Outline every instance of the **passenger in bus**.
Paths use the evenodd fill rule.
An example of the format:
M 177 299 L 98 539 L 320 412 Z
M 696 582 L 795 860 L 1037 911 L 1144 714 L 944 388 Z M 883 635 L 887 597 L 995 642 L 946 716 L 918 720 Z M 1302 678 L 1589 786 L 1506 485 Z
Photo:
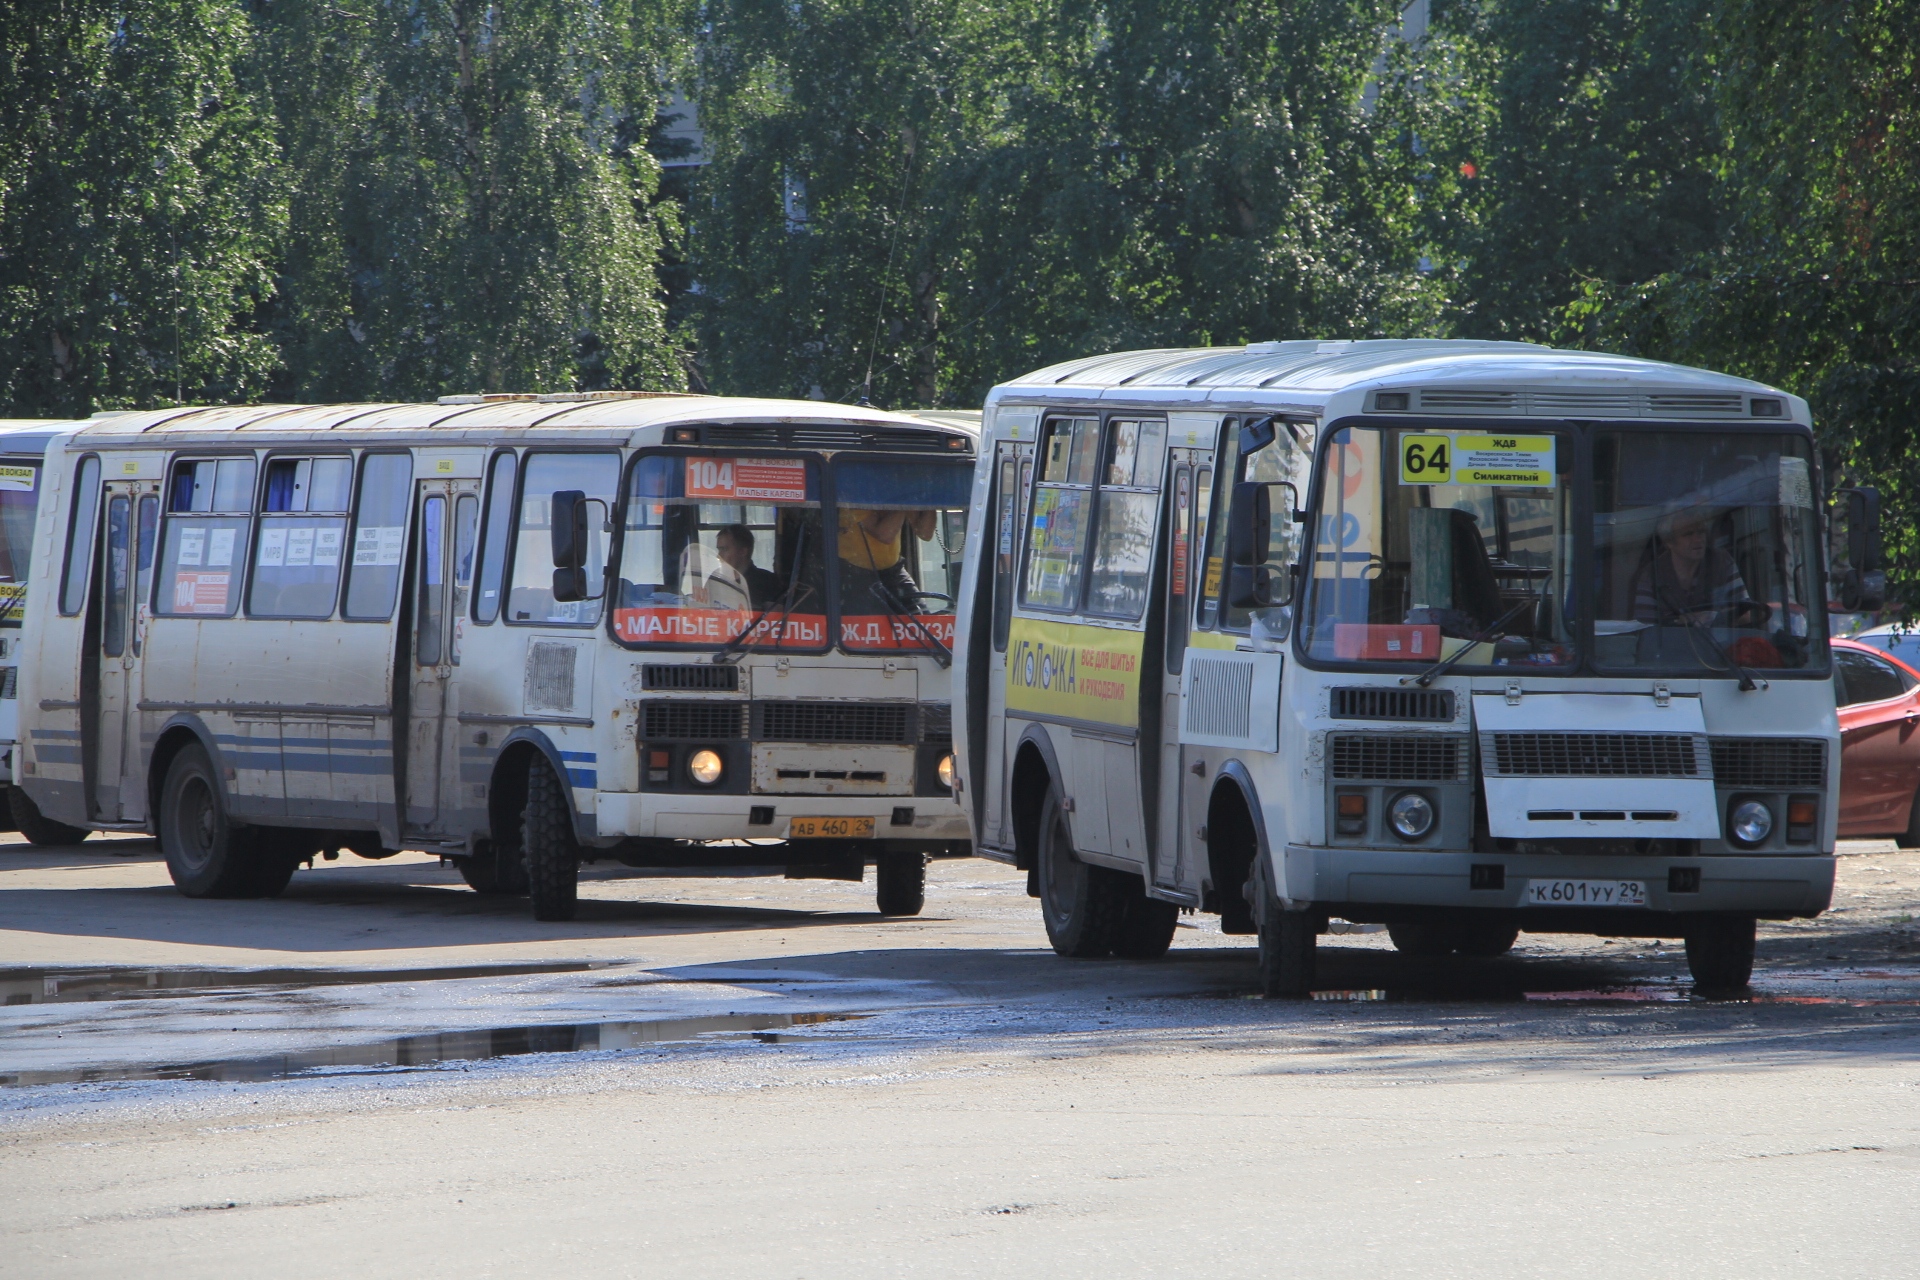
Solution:
M 778 601 L 784 585 L 778 575 L 755 564 L 752 558 L 756 540 L 753 531 L 743 524 L 730 524 L 719 529 L 716 535 L 716 551 L 724 566 L 732 570 L 734 579 L 744 584 L 750 605 L 756 611 Z
M 937 516 L 933 510 L 898 510 L 882 511 L 842 508 L 838 522 L 838 554 L 841 560 L 842 612 L 849 614 L 873 613 L 886 607 L 872 589 L 879 586 L 896 612 L 918 612 L 916 597 L 919 588 L 904 563 L 901 531 L 907 527 L 923 542 L 935 536 Z
M 1700 624 L 1755 625 L 1751 620 L 1757 613 L 1764 620 L 1764 607 L 1753 601 L 1732 555 L 1713 538 L 1714 512 L 1703 507 L 1691 507 L 1662 516 L 1649 550 L 1635 576 L 1632 587 L 1633 619 L 1651 623 L 1683 623 L 1687 619 Z

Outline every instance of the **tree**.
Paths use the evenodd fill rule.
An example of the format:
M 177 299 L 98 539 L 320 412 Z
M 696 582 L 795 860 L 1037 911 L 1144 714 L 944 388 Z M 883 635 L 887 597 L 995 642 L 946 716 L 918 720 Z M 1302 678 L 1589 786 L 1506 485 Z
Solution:
M 272 343 L 256 320 L 272 288 L 271 266 L 285 223 L 270 116 L 256 82 L 258 42 L 239 4 L 221 0 L 16 0 L 0 9 L 0 347 L 0 400 L 9 414 L 83 416 L 97 409 L 250 398 L 260 392 L 276 359 Z
M 445 392 L 680 387 L 685 373 L 665 331 L 656 268 L 664 228 L 653 202 L 659 166 L 640 144 L 653 124 L 673 50 L 668 12 L 640 0 L 525 0 L 505 6 L 477 0 L 371 0 L 348 7 L 317 0 L 274 0 L 264 20 L 278 73 L 274 92 L 290 169 L 292 215 L 279 318 L 290 392 L 306 399 L 425 398 Z

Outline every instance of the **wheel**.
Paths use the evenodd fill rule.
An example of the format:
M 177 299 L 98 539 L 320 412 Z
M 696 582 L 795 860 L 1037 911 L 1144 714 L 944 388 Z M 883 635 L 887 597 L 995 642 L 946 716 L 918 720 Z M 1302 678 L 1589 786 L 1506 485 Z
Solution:
M 159 808 L 158 837 L 172 879 L 180 893 L 191 898 L 233 898 L 257 896 L 263 879 L 256 874 L 254 843 L 247 830 L 230 822 L 215 772 L 203 748 L 196 744 L 185 747 L 171 762 L 163 784 Z
M 31 798 L 19 787 L 9 787 L 8 806 L 15 826 L 34 846 L 53 846 L 77 843 L 86 839 L 91 832 L 84 828 L 72 826 L 45 818 Z
M 490 895 L 525 895 L 528 891 L 526 867 L 516 844 L 509 850 L 500 842 L 483 841 L 475 855 L 455 859 L 459 872 L 467 884 L 478 893 Z
M 876 898 L 878 911 L 883 916 L 893 917 L 918 915 L 924 906 L 927 860 L 925 855 L 917 853 L 879 855 L 876 861 Z
M 1116 932 L 1113 950 L 1116 955 L 1128 959 L 1149 960 L 1163 958 L 1169 949 L 1179 920 L 1177 904 L 1150 897 L 1146 892 L 1143 879 L 1130 876 L 1123 912 Z
M 571 920 L 576 915 L 579 855 L 572 828 L 568 798 L 562 784 L 545 757 L 536 757 L 530 765 L 522 827 L 528 888 L 534 919 L 545 921 Z
M 1063 957 L 1096 958 L 1112 953 L 1125 907 L 1125 880 L 1115 872 L 1081 862 L 1074 853 L 1067 819 L 1057 788 L 1050 787 L 1042 807 L 1037 854 L 1043 920 L 1054 951 Z
M 276 898 L 285 890 L 297 868 L 311 856 L 308 851 L 296 848 L 288 849 L 279 847 L 270 835 L 253 828 L 240 830 L 241 844 L 246 853 L 247 879 L 245 890 L 237 896 L 267 898 Z
M 1457 945 L 1453 932 L 1440 925 L 1422 922 L 1389 924 L 1388 933 L 1397 951 L 1416 957 L 1433 958 L 1451 954 Z
M 1262 881 L 1260 908 L 1256 915 L 1258 930 L 1258 961 L 1262 992 L 1269 997 L 1300 997 L 1308 995 L 1316 976 L 1318 920 L 1310 913 L 1284 910 Z
M 1697 989 L 1706 994 L 1739 992 L 1750 983 L 1755 953 L 1756 922 L 1752 916 L 1716 916 L 1707 918 L 1688 930 L 1685 936 L 1685 948 L 1690 972 Z
M 1904 833 L 1895 838 L 1896 846 L 1905 849 L 1920 848 L 1920 793 L 1917 793 L 1911 804 L 1909 822 Z
M 1519 931 L 1516 927 L 1477 922 L 1457 926 L 1453 932 L 1454 948 L 1463 956 L 1481 958 L 1495 957 L 1506 954 L 1516 943 Z

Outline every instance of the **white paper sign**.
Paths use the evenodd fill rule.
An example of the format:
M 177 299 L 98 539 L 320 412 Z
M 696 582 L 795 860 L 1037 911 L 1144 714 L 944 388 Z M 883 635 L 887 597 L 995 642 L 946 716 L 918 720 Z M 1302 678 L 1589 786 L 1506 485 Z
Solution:
M 315 531 L 313 551 L 313 565 L 325 567 L 337 567 L 340 562 L 342 531 L 337 528 L 322 528 Z
M 217 528 L 210 531 L 210 537 L 208 542 L 207 563 L 210 567 L 230 566 L 232 562 L 236 535 L 236 530 L 229 528 Z
M 315 531 L 311 526 L 293 528 L 287 531 L 286 556 L 286 564 L 290 567 L 309 567 L 313 561 L 314 539 Z
M 262 532 L 257 563 L 262 567 L 278 567 L 284 565 L 287 542 L 287 531 L 284 526 L 277 524 L 268 524 Z
M 203 528 L 190 527 L 181 529 L 177 562 L 181 566 L 197 566 L 202 564 L 205 544 L 205 532 Z

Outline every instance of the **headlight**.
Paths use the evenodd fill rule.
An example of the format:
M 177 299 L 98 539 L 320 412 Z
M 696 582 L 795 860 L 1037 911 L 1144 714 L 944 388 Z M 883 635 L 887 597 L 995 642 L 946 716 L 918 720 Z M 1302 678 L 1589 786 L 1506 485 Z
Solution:
M 940 785 L 949 791 L 953 789 L 955 777 L 955 764 L 953 755 L 949 753 L 942 756 L 937 765 L 936 771 Z
M 718 753 L 710 749 L 702 749 L 693 753 L 688 762 L 688 773 L 695 782 L 703 786 L 711 786 L 718 782 L 724 773 L 724 761 Z
M 1729 830 L 1732 840 L 1736 843 L 1749 846 L 1760 844 L 1769 836 L 1774 824 L 1774 815 L 1766 804 L 1758 800 L 1745 800 L 1734 805 L 1729 816 Z
M 1388 821 L 1395 833 L 1405 839 L 1412 840 L 1422 838 L 1432 829 L 1435 819 L 1434 805 L 1423 795 L 1411 791 L 1397 796 L 1389 806 Z

